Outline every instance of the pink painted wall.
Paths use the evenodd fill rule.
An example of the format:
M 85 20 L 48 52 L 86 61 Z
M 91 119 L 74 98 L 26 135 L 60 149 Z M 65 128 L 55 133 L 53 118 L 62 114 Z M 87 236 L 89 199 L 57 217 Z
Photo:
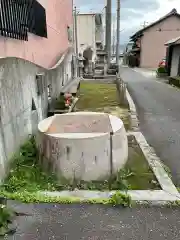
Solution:
M 141 50 L 140 65 L 141 67 L 152 68 L 157 68 L 159 61 L 166 56 L 166 46 L 164 46 L 165 43 L 170 40 L 179 36 L 180 36 L 180 18 L 176 17 L 177 16 L 173 16 L 168 18 L 162 22 L 148 29 L 144 32 L 144 36 L 141 39 Z M 159 28 L 161 28 L 161 31 L 158 31 Z
M 69 40 L 68 42 L 67 26 L 71 27 L 73 22 L 72 11 L 72 0 L 38 0 L 41 4 L 46 10 L 47 26 L 48 38 L 42 38 L 28 32 L 28 41 L 24 41 L 7 38 L 0 36 L 0 57 L 18 57 L 32 62 L 46 68 L 49 68 L 56 64 L 62 54 L 67 50 L 70 45 Z

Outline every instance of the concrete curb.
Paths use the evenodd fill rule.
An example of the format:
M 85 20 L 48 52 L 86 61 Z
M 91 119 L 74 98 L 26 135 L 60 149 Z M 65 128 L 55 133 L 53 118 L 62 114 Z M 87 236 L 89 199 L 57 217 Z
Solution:
M 136 107 L 126 87 L 126 97 L 128 102 L 131 115 L 131 127 L 133 131 L 139 131 L 139 124 L 138 120 L 137 115 Z
M 148 162 L 149 165 L 153 171 L 162 189 L 167 192 L 177 195 L 178 193 L 178 192 L 175 186 L 165 170 L 163 165 L 161 161 L 157 156 L 155 153 L 153 148 L 151 147 L 150 147 L 145 138 L 141 132 L 133 132 L 135 133 L 131 133 L 131 135 L 134 135 L 145 157 Z

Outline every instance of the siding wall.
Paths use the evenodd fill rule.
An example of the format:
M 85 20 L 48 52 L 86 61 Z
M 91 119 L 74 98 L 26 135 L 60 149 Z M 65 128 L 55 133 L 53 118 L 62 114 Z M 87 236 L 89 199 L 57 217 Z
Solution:
M 177 16 L 172 16 L 160 23 L 148 29 L 144 32 L 144 36 L 141 39 L 141 54 L 140 65 L 141 67 L 150 68 L 157 68 L 159 61 L 166 56 L 166 47 L 164 44 L 168 41 L 179 36 L 180 36 L 180 18 L 176 17 Z M 161 28 L 161 31 L 158 31 L 159 28 Z

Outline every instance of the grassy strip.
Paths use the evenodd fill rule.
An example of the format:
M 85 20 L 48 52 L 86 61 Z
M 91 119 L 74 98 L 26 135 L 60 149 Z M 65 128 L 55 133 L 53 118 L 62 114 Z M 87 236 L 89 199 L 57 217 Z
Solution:
M 110 204 L 130 205 L 130 196 L 118 192 L 109 199 L 82 200 L 78 198 L 51 197 L 37 192 L 42 191 L 68 190 L 72 190 L 74 183 L 71 185 L 66 181 L 59 184 L 55 176 L 44 172 L 38 162 L 38 152 L 35 144 L 35 140 L 33 137 L 23 145 L 20 149 L 19 153 L 15 155 L 11 168 L 9 175 L 0 189 L 0 196 L 5 197 L 9 199 L 16 200 L 29 203 L 30 202 L 43 202 L 66 203 L 89 203 Z
M 115 84 L 107 83 L 101 83 L 94 81 L 85 81 L 81 83 L 79 100 L 76 106 L 77 110 L 80 111 L 90 111 L 103 112 L 111 114 L 121 118 L 127 130 L 130 129 L 130 114 L 128 109 L 120 107 L 118 93 Z
M 143 153 L 136 140 L 134 136 L 128 136 L 129 143 L 128 144 L 129 146 L 128 151 L 129 157 L 128 155 L 128 160 L 125 166 L 125 170 L 132 173 L 127 179 L 131 190 L 156 190 L 161 189 L 161 188 L 156 178 Z
M 85 82 L 81 82 L 80 92 L 80 96 L 79 100 L 77 104 L 77 108 L 81 110 L 87 109 L 98 108 L 111 107 L 120 105 L 119 104 L 118 99 L 118 95 L 116 87 L 116 85 L 114 84 L 101 83 L 93 81 L 83 81 Z

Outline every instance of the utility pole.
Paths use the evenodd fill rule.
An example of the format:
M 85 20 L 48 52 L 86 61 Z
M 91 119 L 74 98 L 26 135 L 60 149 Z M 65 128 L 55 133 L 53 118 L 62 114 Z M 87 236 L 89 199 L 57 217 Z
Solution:
M 112 50 L 114 56 L 115 54 L 115 41 L 116 39 L 115 34 L 116 36 L 115 31 L 115 17 L 113 17 L 113 52 Z
M 77 28 L 77 10 L 75 5 L 74 9 L 74 13 L 75 17 L 74 15 L 75 21 L 74 19 L 75 31 L 75 43 L 76 57 L 78 57 L 78 43 Z
M 119 56 L 120 54 L 119 55 L 120 50 L 119 52 L 120 46 L 120 0 L 117 0 L 117 36 L 116 51 L 116 63 L 118 66 L 119 68 Z
M 72 17 L 73 17 L 73 46 L 74 46 L 74 48 L 75 48 L 75 17 L 74 16 L 75 14 L 74 14 L 74 0 L 72 0 Z M 74 50 L 75 50 L 75 49 Z
M 73 37 L 72 35 L 73 49 L 73 62 L 72 73 L 72 77 L 75 78 L 77 77 L 77 60 L 75 50 L 75 26 L 74 21 L 75 23 L 74 12 L 74 0 L 72 0 L 72 11 L 73 27 L 73 35 L 72 33 Z
M 111 57 L 111 47 L 112 49 L 111 42 L 111 24 L 112 20 L 111 19 L 112 11 L 111 7 L 112 9 L 112 2 L 111 0 L 107 0 L 106 13 L 106 44 L 107 60 L 107 65 L 109 68 Z
M 105 32 L 105 50 L 107 53 L 108 36 L 107 27 L 108 23 L 107 10 L 107 4 L 105 7 L 105 27 L 106 25 L 105 29 L 106 27 Z

